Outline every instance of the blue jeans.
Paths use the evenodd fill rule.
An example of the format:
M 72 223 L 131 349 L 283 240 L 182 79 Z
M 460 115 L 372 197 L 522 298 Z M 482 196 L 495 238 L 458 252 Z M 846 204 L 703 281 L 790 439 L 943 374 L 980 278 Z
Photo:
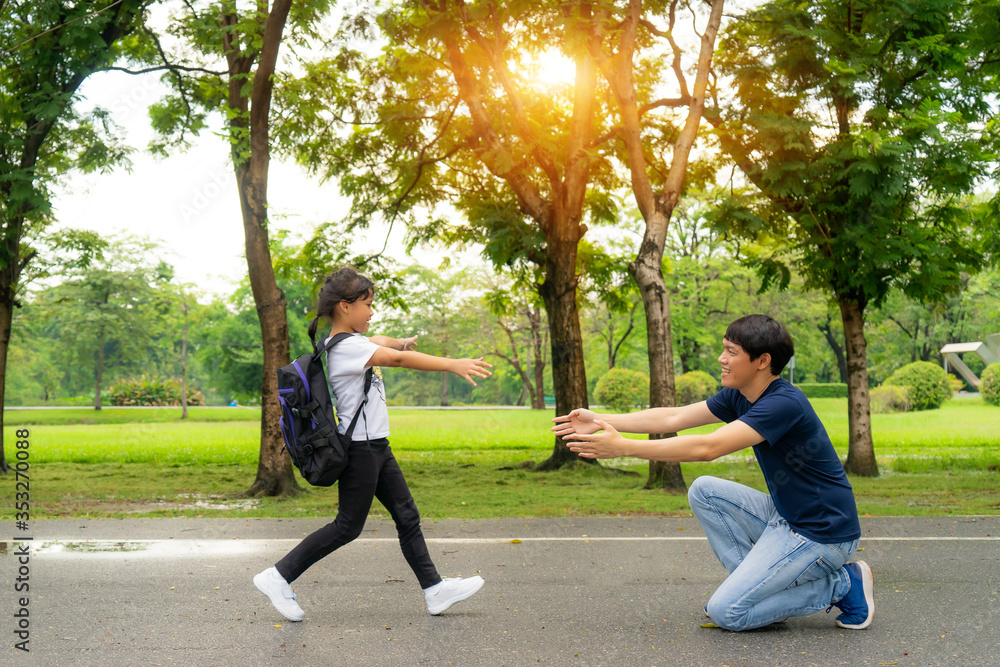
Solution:
M 809 615 L 825 609 L 842 598 L 851 588 L 849 576 L 843 566 L 857 550 L 858 540 L 835 544 L 818 543 L 799 534 L 777 513 L 770 495 L 734 482 L 703 475 L 693 481 L 688 492 L 691 508 L 706 533 L 712 549 L 730 574 L 709 600 L 707 610 L 713 621 L 722 628 L 738 631 L 762 627 L 789 617 Z

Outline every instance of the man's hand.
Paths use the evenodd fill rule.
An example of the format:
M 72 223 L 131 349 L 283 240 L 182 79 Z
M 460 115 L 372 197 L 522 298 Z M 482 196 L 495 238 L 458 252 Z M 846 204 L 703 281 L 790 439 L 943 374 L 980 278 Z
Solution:
M 586 434 L 581 432 L 565 436 L 569 449 L 584 458 L 613 458 L 630 455 L 627 449 L 628 441 L 619 434 L 611 425 L 604 421 L 596 419 L 592 422 L 596 429 L 604 432 Z
M 552 420 L 557 424 L 550 429 L 558 436 L 568 436 L 574 434 L 588 434 L 597 432 L 600 428 L 595 422 L 596 414 L 588 409 L 576 409 L 567 415 L 557 417 Z

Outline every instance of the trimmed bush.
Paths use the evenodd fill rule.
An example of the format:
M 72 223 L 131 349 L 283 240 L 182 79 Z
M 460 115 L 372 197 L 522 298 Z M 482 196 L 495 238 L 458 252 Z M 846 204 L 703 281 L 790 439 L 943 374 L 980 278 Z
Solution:
M 705 371 L 691 371 L 675 377 L 676 404 L 680 406 L 692 404 L 708 399 L 718 391 L 718 383 L 714 377 Z
M 615 368 L 610 370 L 598 380 L 594 393 L 597 403 L 601 404 L 614 411 L 621 412 L 627 412 L 633 407 L 645 405 L 648 397 L 649 387 L 649 380 L 647 376 L 638 372 L 623 368 Z
M 986 403 L 1000 407 L 1000 363 L 995 363 L 988 366 L 982 371 L 981 378 L 980 393 Z
M 949 398 L 953 395 L 951 384 L 948 379 L 948 375 L 942 367 L 930 362 L 918 361 L 899 368 L 885 381 L 885 385 L 904 386 L 909 388 L 909 397 L 913 410 L 937 409 Z
M 872 412 L 877 413 L 883 413 L 906 412 L 910 410 L 912 406 L 909 397 L 909 388 L 904 386 L 887 385 L 883 385 L 870 391 L 870 404 Z
M 846 398 L 848 395 L 848 388 L 846 383 L 796 383 L 794 386 L 801 390 L 808 398 Z
M 177 378 L 165 378 L 143 375 L 138 377 L 120 379 L 105 393 L 115 406 L 179 406 L 181 402 L 181 380 Z M 189 385 L 187 401 L 189 406 L 197 406 L 204 405 L 204 399 L 202 393 Z

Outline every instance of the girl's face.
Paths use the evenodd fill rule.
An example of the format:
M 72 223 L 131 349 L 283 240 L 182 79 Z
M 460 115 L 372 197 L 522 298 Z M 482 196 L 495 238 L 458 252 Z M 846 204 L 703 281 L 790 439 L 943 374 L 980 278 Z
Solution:
M 368 331 L 370 326 L 370 321 L 373 315 L 372 301 L 373 303 L 374 293 L 369 293 L 367 296 L 350 303 L 341 302 L 338 306 L 338 313 L 342 315 L 342 321 L 348 328 L 356 333 L 364 333 Z

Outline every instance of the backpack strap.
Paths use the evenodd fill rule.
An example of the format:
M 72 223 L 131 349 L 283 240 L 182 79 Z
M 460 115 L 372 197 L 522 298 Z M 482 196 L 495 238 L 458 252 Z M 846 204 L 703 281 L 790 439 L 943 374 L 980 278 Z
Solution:
M 368 367 L 365 375 L 363 395 L 363 400 L 344 435 L 350 440 L 359 418 L 361 416 L 368 401 L 368 393 L 370 389 L 374 372 L 372 367 Z
M 345 332 L 341 332 L 328 339 L 324 339 L 324 341 L 318 345 L 313 340 L 314 354 L 318 355 L 329 351 L 333 346 L 352 335 Z

